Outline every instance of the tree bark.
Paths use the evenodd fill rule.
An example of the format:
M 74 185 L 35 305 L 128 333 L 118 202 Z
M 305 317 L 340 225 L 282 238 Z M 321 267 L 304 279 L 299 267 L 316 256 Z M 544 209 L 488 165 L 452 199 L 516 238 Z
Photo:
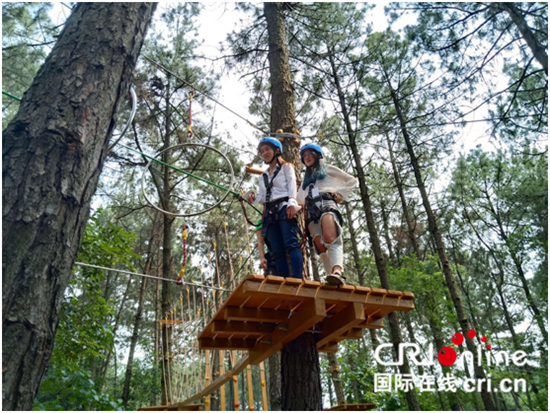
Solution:
M 320 368 L 316 346 L 315 335 L 310 333 L 304 333 L 296 339 L 283 347 L 281 361 L 282 391 L 282 410 L 287 411 L 322 411 L 322 394 L 320 378 Z M 301 368 L 299 370 L 295 369 L 297 365 Z
M 422 199 L 423 204 L 428 218 L 429 229 L 436 244 L 437 251 L 442 267 L 446 283 L 449 290 L 462 331 L 469 351 L 473 354 L 474 360 L 474 369 L 477 380 L 485 380 L 480 393 L 486 410 L 490 411 L 495 410 L 495 407 L 491 395 L 487 390 L 485 373 L 482 367 L 478 365 L 477 354 L 474 341 L 467 336 L 467 332 L 470 328 L 470 324 L 463 306 L 450 265 L 445 249 L 444 241 L 439 230 L 435 216 L 431 208 L 431 206 L 421 173 L 417 158 L 410 140 L 406 124 L 396 92 L 391 86 L 388 80 L 388 85 L 400 124 L 403 137 L 410 157 L 416 180 Z
M 29 410 L 49 360 L 59 319 L 59 311 L 88 216 L 91 198 L 95 191 L 107 152 L 120 102 L 125 100 L 135 65 L 155 4 L 151 3 L 78 3 L 69 18 L 57 42 L 21 102 L 19 111 L 3 133 L 3 289 L 3 410 Z

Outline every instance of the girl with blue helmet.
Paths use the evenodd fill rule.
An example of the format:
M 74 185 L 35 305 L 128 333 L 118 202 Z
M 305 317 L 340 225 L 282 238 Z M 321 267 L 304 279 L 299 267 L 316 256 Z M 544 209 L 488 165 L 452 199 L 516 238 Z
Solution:
M 282 159 L 282 144 L 278 139 L 271 137 L 266 137 L 261 139 L 258 147 L 261 157 L 268 167 L 259 178 L 259 190 L 258 195 L 251 191 L 247 192 L 244 196 L 251 204 L 264 204 L 261 236 L 269 240 L 271 254 L 276 266 L 278 275 L 287 278 L 290 274 L 290 269 L 285 255 L 289 254 L 293 278 L 302 278 L 303 259 L 298 238 L 298 227 L 296 214 L 301 208 L 296 201 L 297 189 L 294 167 Z
M 301 160 L 306 165 L 306 170 L 302 184 L 297 194 L 297 200 L 299 204 L 305 206 L 306 226 L 309 236 L 323 264 L 327 277 L 327 283 L 338 286 L 344 284 L 343 271 L 343 248 L 342 225 L 343 221 L 337 205 L 343 200 L 348 200 L 352 191 L 357 185 L 357 179 L 336 167 L 324 164 L 324 155 L 320 146 L 310 142 L 301 147 L 300 154 Z

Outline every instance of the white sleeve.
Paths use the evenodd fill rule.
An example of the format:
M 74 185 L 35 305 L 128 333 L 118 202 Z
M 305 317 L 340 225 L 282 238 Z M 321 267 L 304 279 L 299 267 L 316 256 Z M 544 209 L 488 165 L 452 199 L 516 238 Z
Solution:
M 263 174 L 259 176 L 259 190 L 253 203 L 254 204 L 261 204 L 265 203 L 266 191 L 263 175 Z
M 354 177 L 343 171 L 338 168 L 331 165 L 327 165 L 327 173 L 333 177 L 337 181 L 338 187 L 337 192 L 342 195 L 344 200 L 348 201 L 351 193 L 358 184 L 358 180 Z
M 288 195 L 289 199 L 288 204 L 292 206 L 297 207 L 296 212 L 301 208 L 296 200 L 297 194 L 296 177 L 294 167 L 289 163 L 284 163 L 283 166 L 283 171 L 288 187 Z
M 301 185 L 299 189 L 299 191 L 298 189 L 296 200 L 299 205 L 305 205 L 306 192 L 303 189 Z

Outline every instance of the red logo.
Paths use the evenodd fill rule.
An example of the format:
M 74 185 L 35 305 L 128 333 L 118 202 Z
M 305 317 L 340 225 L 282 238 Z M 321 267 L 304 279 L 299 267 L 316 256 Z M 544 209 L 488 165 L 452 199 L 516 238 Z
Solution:
M 457 354 L 453 347 L 445 346 L 438 353 L 438 359 L 440 363 L 444 366 L 451 366 L 456 362 L 457 358 Z M 464 337 L 461 333 L 457 332 L 452 336 L 452 341 L 455 346 L 461 346 L 464 342 Z M 473 339 L 476 335 L 475 330 L 471 329 L 467 331 L 467 338 Z M 487 337 L 483 335 L 480 339 L 483 344 L 487 342 Z M 486 348 L 489 350 L 491 349 L 491 345 L 487 343 Z

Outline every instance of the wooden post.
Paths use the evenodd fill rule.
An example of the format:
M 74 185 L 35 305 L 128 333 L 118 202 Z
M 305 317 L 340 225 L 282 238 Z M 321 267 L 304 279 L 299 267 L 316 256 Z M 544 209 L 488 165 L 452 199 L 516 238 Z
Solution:
M 205 350 L 205 389 L 210 383 L 212 370 L 211 372 L 210 355 L 210 350 Z M 209 394 L 205 396 L 205 401 L 204 410 L 206 411 L 210 411 L 211 396 Z
M 255 410 L 254 405 L 253 385 L 252 380 L 252 372 L 250 364 L 246 369 L 247 381 L 248 401 L 249 412 Z
M 239 412 L 240 408 L 239 398 L 238 385 L 238 375 L 234 375 L 233 378 L 233 388 L 234 406 L 234 410 Z M 234 363 L 235 363 L 237 359 L 237 355 L 235 350 L 232 350 L 231 353 L 232 368 L 234 367 Z
M 219 350 L 219 355 L 220 371 L 219 376 L 221 377 L 225 375 L 225 351 L 223 350 Z M 220 410 L 222 411 L 226 411 L 226 403 L 225 384 L 220 387 Z
M 267 394 L 267 384 L 264 363 L 263 361 L 259 364 L 260 374 L 261 393 L 262 395 L 262 407 L 263 411 L 269 411 L 268 399 Z

